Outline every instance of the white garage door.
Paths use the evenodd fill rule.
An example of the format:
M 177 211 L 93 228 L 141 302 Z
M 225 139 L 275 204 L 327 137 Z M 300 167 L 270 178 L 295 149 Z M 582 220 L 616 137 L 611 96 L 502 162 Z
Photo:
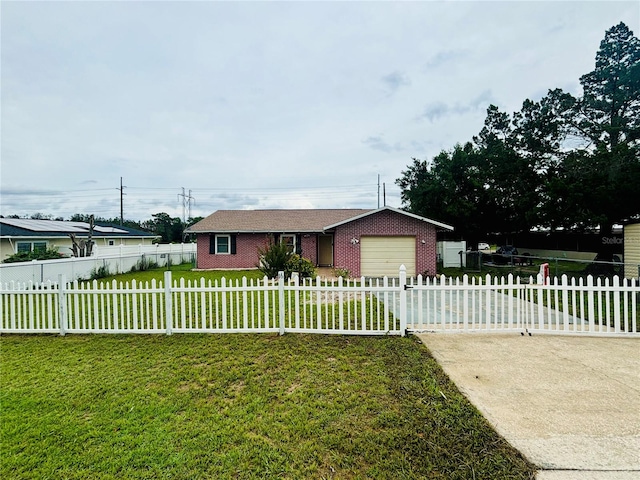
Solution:
M 416 255 L 415 248 L 415 237 L 361 237 L 361 275 L 366 276 L 390 276 L 397 277 L 399 272 L 399 268 L 402 263 L 406 266 L 408 276 L 414 276 L 416 267 L 415 262 Z

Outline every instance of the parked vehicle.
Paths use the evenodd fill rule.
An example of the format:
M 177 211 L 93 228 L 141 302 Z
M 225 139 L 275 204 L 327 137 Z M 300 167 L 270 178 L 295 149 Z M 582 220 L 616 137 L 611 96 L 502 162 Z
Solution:
M 500 246 L 492 256 L 492 261 L 496 264 L 503 265 L 511 263 L 514 263 L 514 257 L 518 255 L 518 251 L 516 247 L 511 245 L 503 245 L 505 246 Z
M 619 255 L 608 253 L 598 253 L 594 259 L 593 263 L 589 264 L 585 269 L 585 273 L 588 275 L 592 275 L 596 277 L 611 277 L 615 275 L 623 275 L 624 265 Z

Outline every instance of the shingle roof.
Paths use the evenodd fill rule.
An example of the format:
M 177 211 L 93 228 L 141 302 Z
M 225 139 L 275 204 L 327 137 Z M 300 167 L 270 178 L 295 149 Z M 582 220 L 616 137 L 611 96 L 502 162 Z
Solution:
M 332 229 L 343 224 L 380 211 L 391 211 L 433 224 L 437 227 L 452 230 L 451 226 L 394 208 L 387 206 L 378 209 L 308 209 L 288 210 L 282 209 L 260 210 L 218 210 L 206 218 L 185 230 L 185 233 L 263 233 L 321 232 Z
M 442 229 L 449 230 L 455 229 L 452 226 L 424 217 L 402 210 L 389 206 L 385 206 L 379 209 L 366 211 L 364 213 L 352 218 L 337 222 L 333 224 L 325 226 L 326 230 L 332 229 L 338 226 L 352 221 L 357 220 L 366 216 L 374 214 L 381 211 L 390 211 L 413 218 L 417 220 L 426 222 L 434 225 Z
M 219 210 L 187 229 L 188 232 L 199 233 L 213 232 L 220 233 L 231 232 L 235 233 L 260 232 L 322 232 L 325 227 L 363 214 L 372 210 L 369 209 L 300 209 L 296 210 L 272 209 L 270 210 Z

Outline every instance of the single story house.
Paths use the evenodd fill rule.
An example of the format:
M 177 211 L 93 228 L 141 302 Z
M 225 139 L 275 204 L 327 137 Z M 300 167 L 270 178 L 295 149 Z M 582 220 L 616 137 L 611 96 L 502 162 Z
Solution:
M 451 226 L 398 209 L 386 206 L 378 209 L 329 209 L 219 210 L 187 229 L 185 233 L 197 234 L 197 268 L 202 269 L 244 269 L 257 268 L 259 261 L 258 249 L 267 246 L 270 238 L 291 245 L 292 250 L 311 261 L 314 265 L 347 269 L 352 276 L 397 276 L 401 263 L 406 266 L 408 275 L 427 274 L 433 276 L 436 272 L 436 230 L 454 230 Z
M 70 256 L 72 252 L 72 242 L 69 234 L 74 233 L 78 239 L 84 239 L 88 237 L 90 227 L 89 223 L 52 220 L 0 218 L 0 262 L 15 253 L 32 251 L 40 249 L 57 248 L 59 253 L 65 256 Z M 103 225 L 95 224 L 93 231 L 92 238 L 97 246 L 126 245 L 150 245 L 157 236 L 150 233 L 123 226 Z

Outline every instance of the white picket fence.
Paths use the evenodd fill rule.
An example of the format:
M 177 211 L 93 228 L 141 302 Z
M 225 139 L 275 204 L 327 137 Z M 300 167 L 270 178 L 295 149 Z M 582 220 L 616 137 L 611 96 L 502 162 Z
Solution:
M 196 246 L 194 242 L 184 244 L 171 244 L 103 246 L 96 249 L 95 255 L 88 257 L 71 257 L 52 260 L 46 260 L 0 264 L 0 284 L 12 282 L 23 283 L 32 282 L 33 284 L 58 281 L 61 274 L 69 280 L 87 279 L 100 269 L 106 269 L 111 274 L 118 274 L 128 272 L 138 264 L 141 259 L 152 262 L 160 266 L 165 266 L 169 263 L 178 264 L 195 260 Z
M 54 282 L 4 285 L 0 291 L 0 333 L 161 333 L 214 332 L 221 333 L 244 332 L 298 332 L 375 335 L 384 334 L 398 335 L 404 332 L 399 321 L 391 312 L 389 307 L 402 290 L 390 285 L 387 279 L 359 283 L 341 279 L 326 281 L 320 279 L 300 281 L 297 277 L 285 282 L 283 275 L 278 280 L 247 280 L 246 276 L 242 280 L 213 282 L 202 279 L 198 282 L 172 281 L 171 271 L 166 271 L 163 282 L 102 283 L 96 280 L 92 282 Z
M 640 286 L 636 280 L 581 280 L 529 278 L 526 283 L 512 277 L 476 279 L 426 278 L 407 279 L 402 266 L 398 278 L 344 280 L 298 279 L 256 280 L 214 281 L 174 281 L 170 272 L 165 272 L 164 281 L 120 283 L 66 281 L 62 276 L 58 282 L 32 283 L 11 282 L 0 285 L 0 333 L 178 333 L 284 332 L 380 335 L 403 335 L 407 332 L 434 331 L 440 332 L 509 331 L 564 334 L 639 336 L 639 320 Z
M 470 331 L 519 331 L 523 333 L 553 333 L 599 335 L 640 335 L 640 285 L 637 279 L 603 278 L 569 278 L 565 275 L 561 277 L 530 277 L 524 282 L 518 277 L 492 277 L 487 274 L 484 281 L 465 276 L 461 279 L 441 277 L 435 280 L 418 278 L 408 284 L 407 329 L 414 332 L 435 331 L 459 332 Z M 400 312 L 399 306 L 393 311 Z

